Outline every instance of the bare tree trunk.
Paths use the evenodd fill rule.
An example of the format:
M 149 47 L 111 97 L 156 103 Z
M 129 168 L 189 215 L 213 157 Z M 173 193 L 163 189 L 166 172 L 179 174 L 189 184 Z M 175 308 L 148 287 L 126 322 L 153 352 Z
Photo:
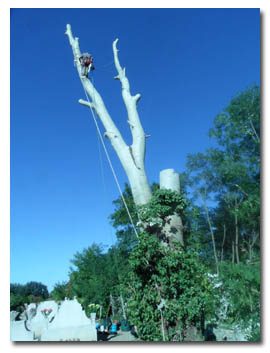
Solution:
M 224 249 L 225 240 L 226 236 L 226 226 L 224 223 L 223 228 L 223 232 L 224 230 L 223 235 L 222 247 L 221 252 L 221 257 L 220 261 L 223 261 Z
M 248 243 L 248 256 L 250 263 L 252 259 L 252 248 L 250 243 Z
M 162 310 L 160 310 L 161 318 L 161 329 L 163 340 L 164 341 L 166 341 L 165 334 L 164 320 L 163 317 Z
M 235 261 L 235 248 L 234 241 L 232 241 L 232 262 L 234 265 Z
M 121 293 L 120 295 L 120 299 L 123 313 L 123 316 L 125 320 L 127 319 L 125 309 L 123 298 Z
M 99 319 L 101 319 L 102 315 L 102 305 L 100 305 Z
M 210 219 L 208 211 L 208 206 L 207 208 L 205 196 L 203 196 L 204 203 L 204 207 L 206 212 L 207 219 L 210 231 L 212 239 L 213 249 L 216 265 L 217 276 L 218 275 L 219 275 L 218 259 L 216 249 L 215 243 L 215 239 L 213 230 Z
M 115 316 L 115 309 L 114 300 L 112 294 L 110 294 L 110 301 L 112 309 L 112 314 L 114 318 Z
M 236 258 L 236 262 L 238 265 L 240 261 L 239 260 L 239 246 L 238 242 L 239 240 L 239 236 L 238 219 L 237 210 L 238 204 L 237 206 L 237 201 L 235 198 L 235 252 Z
M 253 256 L 253 248 L 257 239 L 259 235 L 259 233 L 255 234 L 255 232 L 253 229 L 252 233 L 252 237 L 251 241 L 250 238 L 248 242 L 249 254 L 249 260 L 251 263 Z
M 115 64 L 118 74 L 115 78 L 120 80 L 122 87 L 122 96 L 127 109 L 128 120 L 133 140 L 130 147 L 124 141 L 120 133 L 110 116 L 100 95 L 91 82 L 87 77 L 81 77 L 82 84 L 89 97 L 91 97 L 92 103 L 81 99 L 78 102 L 95 110 L 101 121 L 105 129 L 105 135 L 110 141 L 114 149 L 117 154 L 129 180 L 135 205 L 145 204 L 149 202 L 152 196 L 151 190 L 149 184 L 145 171 L 144 163 L 145 153 L 145 139 L 146 137 L 137 112 L 137 103 L 141 96 L 139 94 L 132 96 L 130 92 L 129 82 L 125 74 L 125 69 L 121 68 L 118 58 L 118 51 L 116 47 L 118 39 L 113 42 L 113 48 Z M 73 50 L 74 60 L 79 75 L 81 76 L 81 65 L 79 61 L 81 54 L 79 46 L 79 39 L 73 37 L 70 25 L 67 25 L 66 34 L 69 38 L 69 42 Z
M 80 99 L 79 103 L 95 111 L 100 119 L 105 129 L 105 135 L 109 140 L 117 155 L 127 175 L 130 185 L 134 201 L 136 205 L 145 205 L 151 200 L 152 194 L 146 174 L 144 165 L 145 153 L 145 141 L 146 137 L 137 112 L 137 104 L 140 98 L 140 94 L 131 96 L 129 82 L 125 73 L 125 68 L 121 67 L 118 56 L 118 50 L 117 48 L 118 38 L 113 43 L 114 62 L 118 75 L 114 78 L 120 81 L 122 89 L 122 97 L 126 107 L 128 118 L 128 122 L 132 136 L 132 143 L 129 147 L 125 142 L 116 126 L 110 116 L 106 108 L 101 96 L 87 77 L 81 77 L 81 65 L 79 61 L 81 54 L 79 46 L 79 39 L 73 37 L 70 25 L 67 25 L 66 33 L 73 52 L 75 65 L 85 91 L 91 99 L 91 102 Z M 184 246 L 183 231 L 183 226 L 181 217 L 176 213 L 167 217 L 159 232 L 169 240 L 173 239 L 178 241 Z M 180 193 L 180 188 L 179 175 L 173 171 L 173 168 L 160 172 L 160 187 L 166 189 L 172 190 Z M 113 314 L 114 316 L 114 305 L 112 295 L 110 295 Z M 162 321 L 164 336 L 164 340 L 166 333 L 166 325 L 163 325 L 163 316 Z M 215 256 L 217 260 L 214 237 L 212 232 Z
M 249 296 L 250 310 L 251 314 L 253 311 L 253 306 L 251 294 L 249 292 Z
M 121 67 L 118 56 L 118 50 L 117 48 L 118 38 L 113 43 L 114 62 L 118 75 L 114 78 L 120 81 L 122 88 L 122 97 L 126 107 L 128 118 L 128 122 L 132 136 L 132 143 L 129 147 L 125 142 L 116 126 L 110 116 L 106 108 L 101 96 L 87 77 L 81 77 L 81 65 L 79 61 L 81 54 L 78 38 L 72 35 L 71 27 L 68 23 L 65 33 L 68 37 L 73 52 L 75 64 L 83 86 L 88 95 L 91 99 L 91 102 L 80 99 L 79 103 L 95 111 L 100 119 L 105 129 L 105 135 L 109 140 L 115 151 L 127 175 L 130 185 L 134 201 L 136 205 L 143 205 L 148 203 L 152 199 L 152 194 L 146 174 L 144 165 L 145 155 L 145 144 L 146 136 L 142 127 L 137 110 L 137 104 L 141 96 L 139 93 L 132 97 L 130 91 L 130 85 L 125 73 L 125 68 Z M 178 241 L 184 246 L 183 231 L 183 225 L 180 215 L 174 214 L 167 219 L 162 231 L 166 237 L 170 237 Z M 180 192 L 179 175 L 172 170 L 174 169 L 169 169 L 161 172 L 161 185 L 163 182 L 163 188 Z

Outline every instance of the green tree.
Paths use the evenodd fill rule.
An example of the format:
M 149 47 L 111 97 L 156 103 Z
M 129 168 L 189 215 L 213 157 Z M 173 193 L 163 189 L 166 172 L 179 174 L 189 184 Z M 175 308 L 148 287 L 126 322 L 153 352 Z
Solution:
M 53 289 L 50 294 L 50 296 L 53 300 L 58 301 L 64 300 L 66 298 L 72 299 L 72 293 L 70 293 L 70 283 L 68 282 L 63 282 L 61 283 L 59 282 L 55 284 Z
M 177 243 L 174 244 L 174 250 L 170 247 L 161 246 L 157 238 L 152 237 L 145 233 L 140 233 L 140 241 L 131 255 L 130 260 L 131 270 L 122 285 L 123 294 L 128 297 L 128 315 L 131 321 L 137 326 L 139 337 L 144 340 L 149 341 L 161 341 L 202 340 L 202 336 L 198 335 L 201 329 L 201 319 L 204 312 L 211 316 L 213 312 L 214 299 L 211 293 L 212 289 L 206 270 L 195 251 L 185 249 Z
M 49 297 L 49 293 L 46 285 L 43 284 L 39 282 L 32 281 L 27 283 L 26 283 L 25 287 L 26 293 L 27 296 L 32 295 L 32 296 L 41 297 L 42 299 L 46 299 Z
M 227 230 L 226 245 L 231 239 L 231 255 L 238 264 L 241 260 L 240 249 L 244 247 L 250 258 L 252 258 L 254 249 L 259 251 L 260 197 L 260 93 L 259 87 L 255 86 L 235 97 L 225 110 L 215 118 L 214 127 L 209 131 L 209 136 L 217 141 L 218 147 L 207 150 L 205 154 L 201 153 L 189 155 L 187 165 L 195 192 L 203 202 L 205 210 L 211 198 L 217 203 L 220 216 L 216 217 L 216 212 L 211 212 L 219 221 L 218 227 L 214 224 L 214 220 L 210 219 L 216 243 L 222 246 L 224 234 Z M 227 216 L 220 225 L 222 214 Z M 233 233 L 235 237 L 228 236 Z
M 22 307 L 26 301 L 26 297 L 22 296 L 18 294 L 16 296 L 12 291 L 10 294 L 10 311 L 22 311 Z
M 210 130 L 210 137 L 215 138 L 220 147 L 220 151 L 212 150 L 209 151 L 210 160 L 213 167 L 220 182 L 215 184 L 222 186 L 223 200 L 227 201 L 229 212 L 234 221 L 236 262 L 239 263 L 240 259 L 237 260 L 237 253 L 239 257 L 239 248 L 241 244 L 246 248 L 250 258 L 252 258 L 252 251 L 255 245 L 259 251 L 260 207 L 260 87 L 254 86 L 235 97 L 225 110 L 217 116 L 214 122 L 214 128 Z M 217 162 L 216 155 L 219 154 L 219 161 Z
M 243 327 L 252 326 L 254 331 L 249 338 L 254 341 L 259 337 L 260 287 L 260 139 L 260 87 L 254 86 L 234 98 L 225 110 L 215 118 L 214 125 L 208 135 L 216 140 L 217 147 L 208 149 L 205 153 L 200 153 L 193 155 L 189 155 L 187 165 L 189 174 L 190 186 L 195 190 L 193 194 L 197 204 L 201 201 L 202 207 L 197 209 L 201 212 L 200 220 L 203 216 L 203 210 L 208 211 L 209 221 L 209 230 L 211 224 L 216 250 L 216 257 L 219 268 L 219 278 L 222 282 L 220 289 L 220 298 L 225 298 L 228 305 L 226 323 L 232 325 L 237 323 Z M 200 240 L 202 253 L 207 253 L 204 242 Z M 191 233 L 195 231 L 195 236 L 201 233 L 193 227 Z M 207 231 L 203 238 L 208 239 Z M 211 255 L 214 256 L 214 247 Z
M 113 201 L 115 208 L 114 212 L 109 216 L 111 223 L 116 230 L 117 242 L 117 246 L 122 252 L 122 254 L 128 256 L 129 252 L 134 248 L 138 241 L 132 225 L 121 197 Z M 132 218 L 134 226 L 135 224 L 136 226 L 139 220 L 138 215 L 138 211 L 135 205 L 130 187 L 126 182 L 124 186 L 123 196 L 125 200 Z M 152 192 L 156 190 L 160 186 L 154 182 L 151 187 Z M 140 230 L 137 228 L 138 232 Z
M 249 330 L 248 337 L 249 339 L 258 341 L 259 340 L 258 336 L 260 324 L 260 263 L 250 264 L 251 263 L 245 264 L 241 263 L 237 265 L 230 263 L 222 263 L 221 270 L 220 280 L 222 284 L 218 289 L 220 297 L 224 297 L 226 304 L 226 310 L 223 308 L 223 314 L 226 313 L 225 317 L 223 321 L 232 325 L 236 325 L 241 328 Z
M 131 253 L 129 259 L 130 271 L 123 280 L 121 290 L 126 298 L 128 309 L 128 316 L 137 327 L 140 338 L 151 341 L 164 340 L 201 340 L 202 338 L 199 334 L 201 323 L 201 316 L 204 311 L 211 312 L 214 299 L 211 295 L 211 285 L 208 278 L 206 269 L 202 264 L 195 249 L 190 247 L 185 248 L 178 243 L 172 242 L 169 246 L 157 236 L 153 236 L 146 232 L 139 232 L 139 241 Z M 182 216 L 186 207 L 185 198 L 177 193 L 167 190 L 156 189 L 150 202 L 146 205 L 140 207 L 138 211 L 140 215 L 140 221 L 151 224 L 151 220 L 158 218 L 162 221 L 166 216 L 178 211 Z
M 31 281 L 33 282 L 29 282 L 24 285 L 15 283 L 14 284 L 10 283 L 10 310 L 22 311 L 22 305 L 26 303 L 35 302 L 39 302 L 48 298 L 49 294 L 46 286 L 43 284 L 39 282 Z
M 15 283 L 11 283 L 10 286 L 10 293 L 11 293 L 16 296 L 26 297 L 27 296 L 26 291 L 26 286 L 21 284 Z
M 108 307 L 110 299 L 110 294 L 113 293 L 114 289 L 118 284 L 118 279 L 117 264 L 115 261 L 114 250 L 112 249 L 107 253 L 104 252 L 105 249 L 103 245 L 94 244 L 81 252 L 82 253 L 77 252 L 71 261 L 75 268 L 71 267 L 69 276 L 72 293 L 76 296 L 78 300 L 89 315 L 88 308 L 88 304 L 97 304 L 105 306 L 103 307 Z

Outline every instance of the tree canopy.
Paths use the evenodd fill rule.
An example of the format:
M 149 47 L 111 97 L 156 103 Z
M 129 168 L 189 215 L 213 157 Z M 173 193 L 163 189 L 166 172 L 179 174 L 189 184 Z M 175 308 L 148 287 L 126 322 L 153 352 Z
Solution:
M 22 309 L 22 305 L 32 302 L 39 302 L 44 300 L 48 298 L 49 297 L 49 293 L 46 285 L 43 284 L 39 282 L 38 282 L 33 281 L 29 282 L 24 285 L 16 283 L 11 283 L 10 286 L 10 309 L 13 310 L 21 311 Z

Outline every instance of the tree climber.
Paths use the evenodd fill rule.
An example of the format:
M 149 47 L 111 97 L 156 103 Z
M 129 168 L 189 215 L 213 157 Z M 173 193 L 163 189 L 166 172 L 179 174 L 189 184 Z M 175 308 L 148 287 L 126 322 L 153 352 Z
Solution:
M 94 70 L 93 59 L 92 55 L 87 53 L 83 53 L 79 58 L 79 59 L 81 66 L 81 76 L 84 77 L 88 77 L 88 74 L 90 70 Z

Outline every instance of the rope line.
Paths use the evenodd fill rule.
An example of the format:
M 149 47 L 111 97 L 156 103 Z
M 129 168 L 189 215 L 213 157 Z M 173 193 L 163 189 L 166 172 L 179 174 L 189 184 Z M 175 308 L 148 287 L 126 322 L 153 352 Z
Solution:
M 104 171 L 103 160 L 102 155 L 100 137 L 99 139 L 98 130 L 97 132 L 97 136 L 98 148 L 100 165 L 102 181 L 103 187 L 104 201 L 106 204 L 109 200 L 108 195 L 108 191 L 107 184 L 106 184 Z M 112 227 L 110 224 L 109 228 L 110 238 L 112 245 L 114 241 L 114 236 L 112 231 Z M 116 269 L 118 277 L 119 277 L 118 272 L 118 268 L 117 264 L 115 260 L 115 256 L 113 256 L 113 258 L 116 264 Z M 94 78 L 92 75 L 92 79 L 90 78 L 92 82 L 93 86 L 94 84 Z
M 125 207 L 129 218 L 134 230 L 136 236 L 139 240 L 139 237 L 136 229 L 131 216 L 126 202 L 124 197 L 120 186 L 114 169 L 110 158 L 100 130 L 93 110 L 87 93 L 83 83 L 81 77 L 80 77 L 85 94 L 86 97 L 88 102 L 96 128 L 101 142 L 106 156 L 109 164 L 115 181 Z

